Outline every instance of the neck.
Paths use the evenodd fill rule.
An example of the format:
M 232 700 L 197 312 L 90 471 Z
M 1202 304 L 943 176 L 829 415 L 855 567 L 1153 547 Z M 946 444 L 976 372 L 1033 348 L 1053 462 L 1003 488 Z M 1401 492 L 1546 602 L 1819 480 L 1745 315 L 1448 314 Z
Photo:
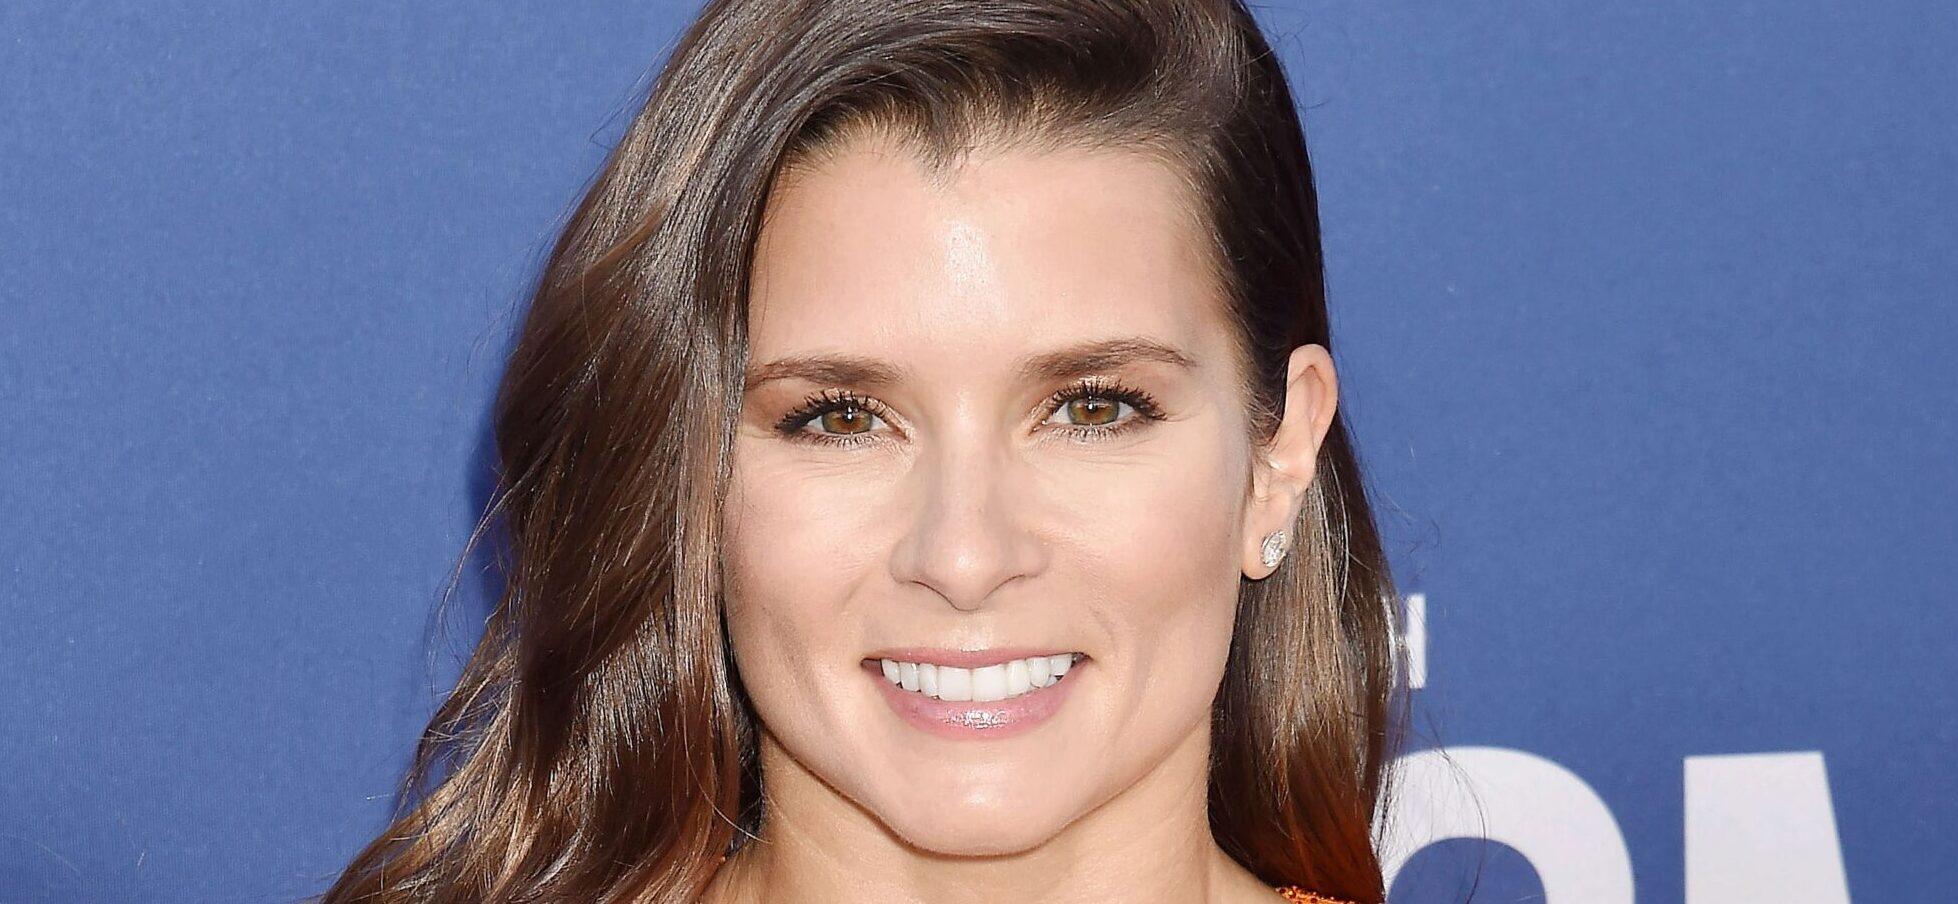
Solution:
M 1054 904 L 1120 901 L 1130 904 L 1162 904 L 1255 899 L 1247 890 L 1271 893 L 1218 847 L 1209 829 L 1207 810 L 1209 725 L 1199 723 L 1155 769 L 1032 849 L 999 855 L 971 856 L 931 852 L 907 844 L 870 814 L 800 766 L 764 731 L 760 753 L 768 806 L 759 832 L 722 869 L 706 899 L 729 904 L 786 900 L 817 902 L 966 902 L 1023 900 Z

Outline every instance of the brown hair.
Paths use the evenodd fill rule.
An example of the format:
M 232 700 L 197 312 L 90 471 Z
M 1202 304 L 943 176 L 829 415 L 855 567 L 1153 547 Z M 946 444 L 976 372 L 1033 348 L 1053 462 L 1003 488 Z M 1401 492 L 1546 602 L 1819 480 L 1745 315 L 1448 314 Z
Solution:
M 901 137 L 939 170 L 980 144 L 1125 148 L 1161 155 L 1187 180 L 1241 344 L 1246 404 L 1257 440 L 1267 440 L 1282 409 L 1288 352 L 1301 344 L 1330 345 L 1316 196 L 1301 127 L 1282 68 L 1239 0 L 710 0 L 679 41 L 644 105 L 568 222 L 542 273 L 494 405 L 498 488 L 471 545 L 500 517 L 508 542 L 503 593 L 458 684 L 424 733 L 395 821 L 356 857 L 324 897 L 325 902 L 694 901 L 728 852 L 760 824 L 753 716 L 734 673 L 721 618 L 717 532 L 745 361 L 747 273 L 767 193 L 781 173 L 870 126 Z M 1243 582 L 1227 671 L 1214 708 L 1210 822 L 1219 844 L 1261 879 L 1368 903 L 1385 899 L 1373 833 L 1395 744 L 1393 588 L 1344 418 L 1335 416 L 1295 533 L 1300 548 L 1268 579 Z

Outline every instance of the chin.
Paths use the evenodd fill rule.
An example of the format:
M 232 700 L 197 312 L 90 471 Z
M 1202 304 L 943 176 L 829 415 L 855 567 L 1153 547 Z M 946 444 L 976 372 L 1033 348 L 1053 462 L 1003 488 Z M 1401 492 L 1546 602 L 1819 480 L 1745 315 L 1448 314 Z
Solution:
M 1010 855 L 1033 849 L 1051 839 L 1058 829 L 1045 826 L 992 822 L 984 824 L 956 824 L 935 820 L 929 823 L 909 829 L 894 828 L 898 835 L 914 847 L 940 855 L 973 857 Z
M 986 793 L 968 797 L 965 803 L 947 803 L 945 798 L 911 801 L 896 812 L 878 815 L 892 832 L 915 848 L 946 856 L 997 856 L 1017 853 L 1036 848 L 1056 835 L 1070 821 L 1053 806 L 1057 801 L 1049 794 L 1041 807 L 1033 802 L 1031 795 L 1018 794 L 996 795 Z

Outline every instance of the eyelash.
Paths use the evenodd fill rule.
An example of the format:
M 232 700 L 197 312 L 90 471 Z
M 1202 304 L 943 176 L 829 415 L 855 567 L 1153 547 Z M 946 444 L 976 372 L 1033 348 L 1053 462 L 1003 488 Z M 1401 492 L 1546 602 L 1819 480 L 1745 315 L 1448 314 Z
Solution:
M 1164 417 L 1162 409 L 1149 393 L 1108 379 L 1091 377 L 1079 381 L 1051 395 L 1043 404 L 1043 422 L 1070 402 L 1084 398 L 1096 398 L 1130 405 L 1136 414 L 1111 425 L 1064 425 L 1053 428 L 1063 435 L 1078 441 L 1096 441 L 1108 439 Z M 889 421 L 890 410 L 880 402 L 842 389 L 829 389 L 812 395 L 776 423 L 777 432 L 792 440 L 847 447 L 874 441 L 869 433 L 840 435 L 809 432 L 802 429 L 813 420 L 832 411 L 856 408 Z

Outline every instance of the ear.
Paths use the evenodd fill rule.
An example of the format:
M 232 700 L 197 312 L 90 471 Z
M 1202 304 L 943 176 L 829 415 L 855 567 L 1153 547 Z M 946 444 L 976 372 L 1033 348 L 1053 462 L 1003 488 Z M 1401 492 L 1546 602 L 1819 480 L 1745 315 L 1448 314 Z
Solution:
M 1296 347 L 1290 355 L 1281 422 L 1269 443 L 1254 449 L 1252 491 L 1244 512 L 1242 570 L 1251 579 L 1262 579 L 1277 569 L 1262 563 L 1264 539 L 1274 531 L 1284 530 L 1286 554 L 1299 543 L 1294 533 L 1304 499 L 1317 472 L 1318 452 L 1331 425 L 1337 403 L 1337 380 L 1329 350 L 1317 343 Z

